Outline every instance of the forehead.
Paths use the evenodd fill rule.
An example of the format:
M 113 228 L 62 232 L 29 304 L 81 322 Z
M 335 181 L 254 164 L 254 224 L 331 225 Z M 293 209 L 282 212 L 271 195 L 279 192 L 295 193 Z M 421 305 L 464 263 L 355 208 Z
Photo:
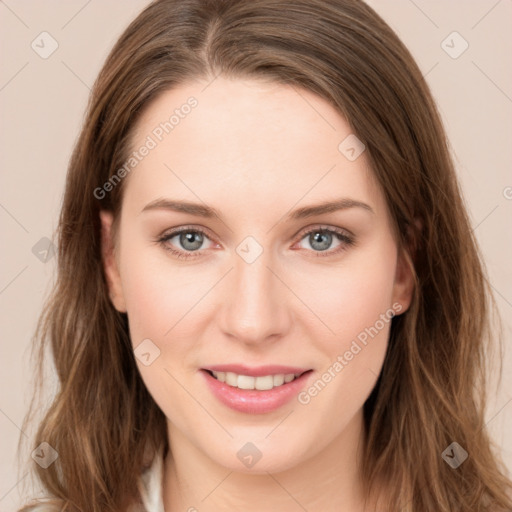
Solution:
M 354 135 L 349 124 L 334 107 L 317 95 L 294 86 L 259 80 L 234 80 L 218 77 L 210 83 L 202 81 L 190 82 L 163 93 L 147 107 L 134 129 L 131 141 L 131 151 L 137 151 L 145 145 L 151 147 L 129 175 L 126 194 L 143 203 L 168 194 L 194 200 L 200 199 L 218 205 L 234 203 L 236 207 L 248 207 L 248 199 L 256 210 L 280 204 L 291 207 L 307 195 L 309 202 L 334 198 L 349 194 L 356 199 L 372 200 L 377 203 L 381 200 L 364 152 L 353 161 L 344 154 L 346 144 Z

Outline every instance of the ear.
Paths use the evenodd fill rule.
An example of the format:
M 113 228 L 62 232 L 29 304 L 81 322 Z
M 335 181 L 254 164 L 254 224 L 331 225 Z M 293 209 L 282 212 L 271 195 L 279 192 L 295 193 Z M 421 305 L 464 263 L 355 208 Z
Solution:
M 413 271 L 413 264 L 411 258 L 404 248 L 399 250 L 397 257 L 397 261 L 393 291 L 393 304 L 397 303 L 400 304 L 401 308 L 396 310 L 396 314 L 402 314 L 406 312 L 410 306 L 414 290 L 415 282 Z
M 119 270 L 115 255 L 112 229 L 113 215 L 110 211 L 100 210 L 101 230 L 101 247 L 102 261 L 108 288 L 110 299 L 115 308 L 120 312 L 126 313 L 126 308 Z

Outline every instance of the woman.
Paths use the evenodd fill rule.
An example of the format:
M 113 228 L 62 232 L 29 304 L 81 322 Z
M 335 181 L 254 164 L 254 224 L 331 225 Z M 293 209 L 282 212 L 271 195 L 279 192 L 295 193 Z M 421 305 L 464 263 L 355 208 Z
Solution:
M 490 446 L 483 418 L 484 369 L 491 297 L 463 203 L 437 110 L 423 77 L 406 48 L 373 9 L 358 0 L 250 1 L 160 0 L 149 5 L 125 31 L 110 54 L 94 86 L 84 126 L 71 159 L 59 227 L 59 272 L 54 294 L 41 320 L 41 350 L 50 343 L 61 387 L 38 431 L 33 458 L 46 460 L 34 466 L 48 495 L 47 505 L 22 510 L 152 511 L 198 510 L 511 511 L 510 484 Z

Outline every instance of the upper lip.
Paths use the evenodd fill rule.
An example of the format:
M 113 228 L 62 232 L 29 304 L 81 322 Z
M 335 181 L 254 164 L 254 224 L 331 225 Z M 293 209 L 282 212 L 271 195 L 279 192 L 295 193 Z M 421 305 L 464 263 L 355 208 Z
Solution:
M 266 365 L 254 367 L 250 367 L 242 364 L 221 364 L 217 365 L 213 365 L 202 368 L 205 370 L 217 372 L 231 372 L 240 375 L 252 376 L 254 377 L 281 374 L 291 374 L 300 375 L 311 369 L 307 368 L 294 367 L 281 365 Z

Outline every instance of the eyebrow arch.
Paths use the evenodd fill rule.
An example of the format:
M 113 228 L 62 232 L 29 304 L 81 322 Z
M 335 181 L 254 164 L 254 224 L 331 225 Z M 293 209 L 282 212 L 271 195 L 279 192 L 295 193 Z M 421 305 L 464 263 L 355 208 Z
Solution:
M 311 217 L 317 215 L 328 213 L 351 208 L 361 208 L 373 214 L 376 212 L 366 203 L 348 198 L 342 198 L 342 199 L 304 207 L 297 209 L 288 215 L 286 219 L 293 220 L 297 220 Z M 151 202 L 144 207 L 141 213 L 148 211 L 160 209 L 169 210 L 192 215 L 200 217 L 211 218 L 215 217 L 222 218 L 219 212 L 213 208 L 203 204 L 161 198 Z
M 342 199 L 304 207 L 297 209 L 287 216 L 288 219 L 301 219 L 311 217 L 317 215 L 334 212 L 339 210 L 343 210 L 351 208 L 361 208 L 373 214 L 375 213 L 371 206 L 363 202 L 347 198 L 342 198 Z
M 161 198 L 151 202 L 146 205 L 141 212 L 142 213 L 148 211 L 161 209 L 174 211 L 207 218 L 211 218 L 215 216 L 220 217 L 219 213 L 213 208 L 203 204 Z

